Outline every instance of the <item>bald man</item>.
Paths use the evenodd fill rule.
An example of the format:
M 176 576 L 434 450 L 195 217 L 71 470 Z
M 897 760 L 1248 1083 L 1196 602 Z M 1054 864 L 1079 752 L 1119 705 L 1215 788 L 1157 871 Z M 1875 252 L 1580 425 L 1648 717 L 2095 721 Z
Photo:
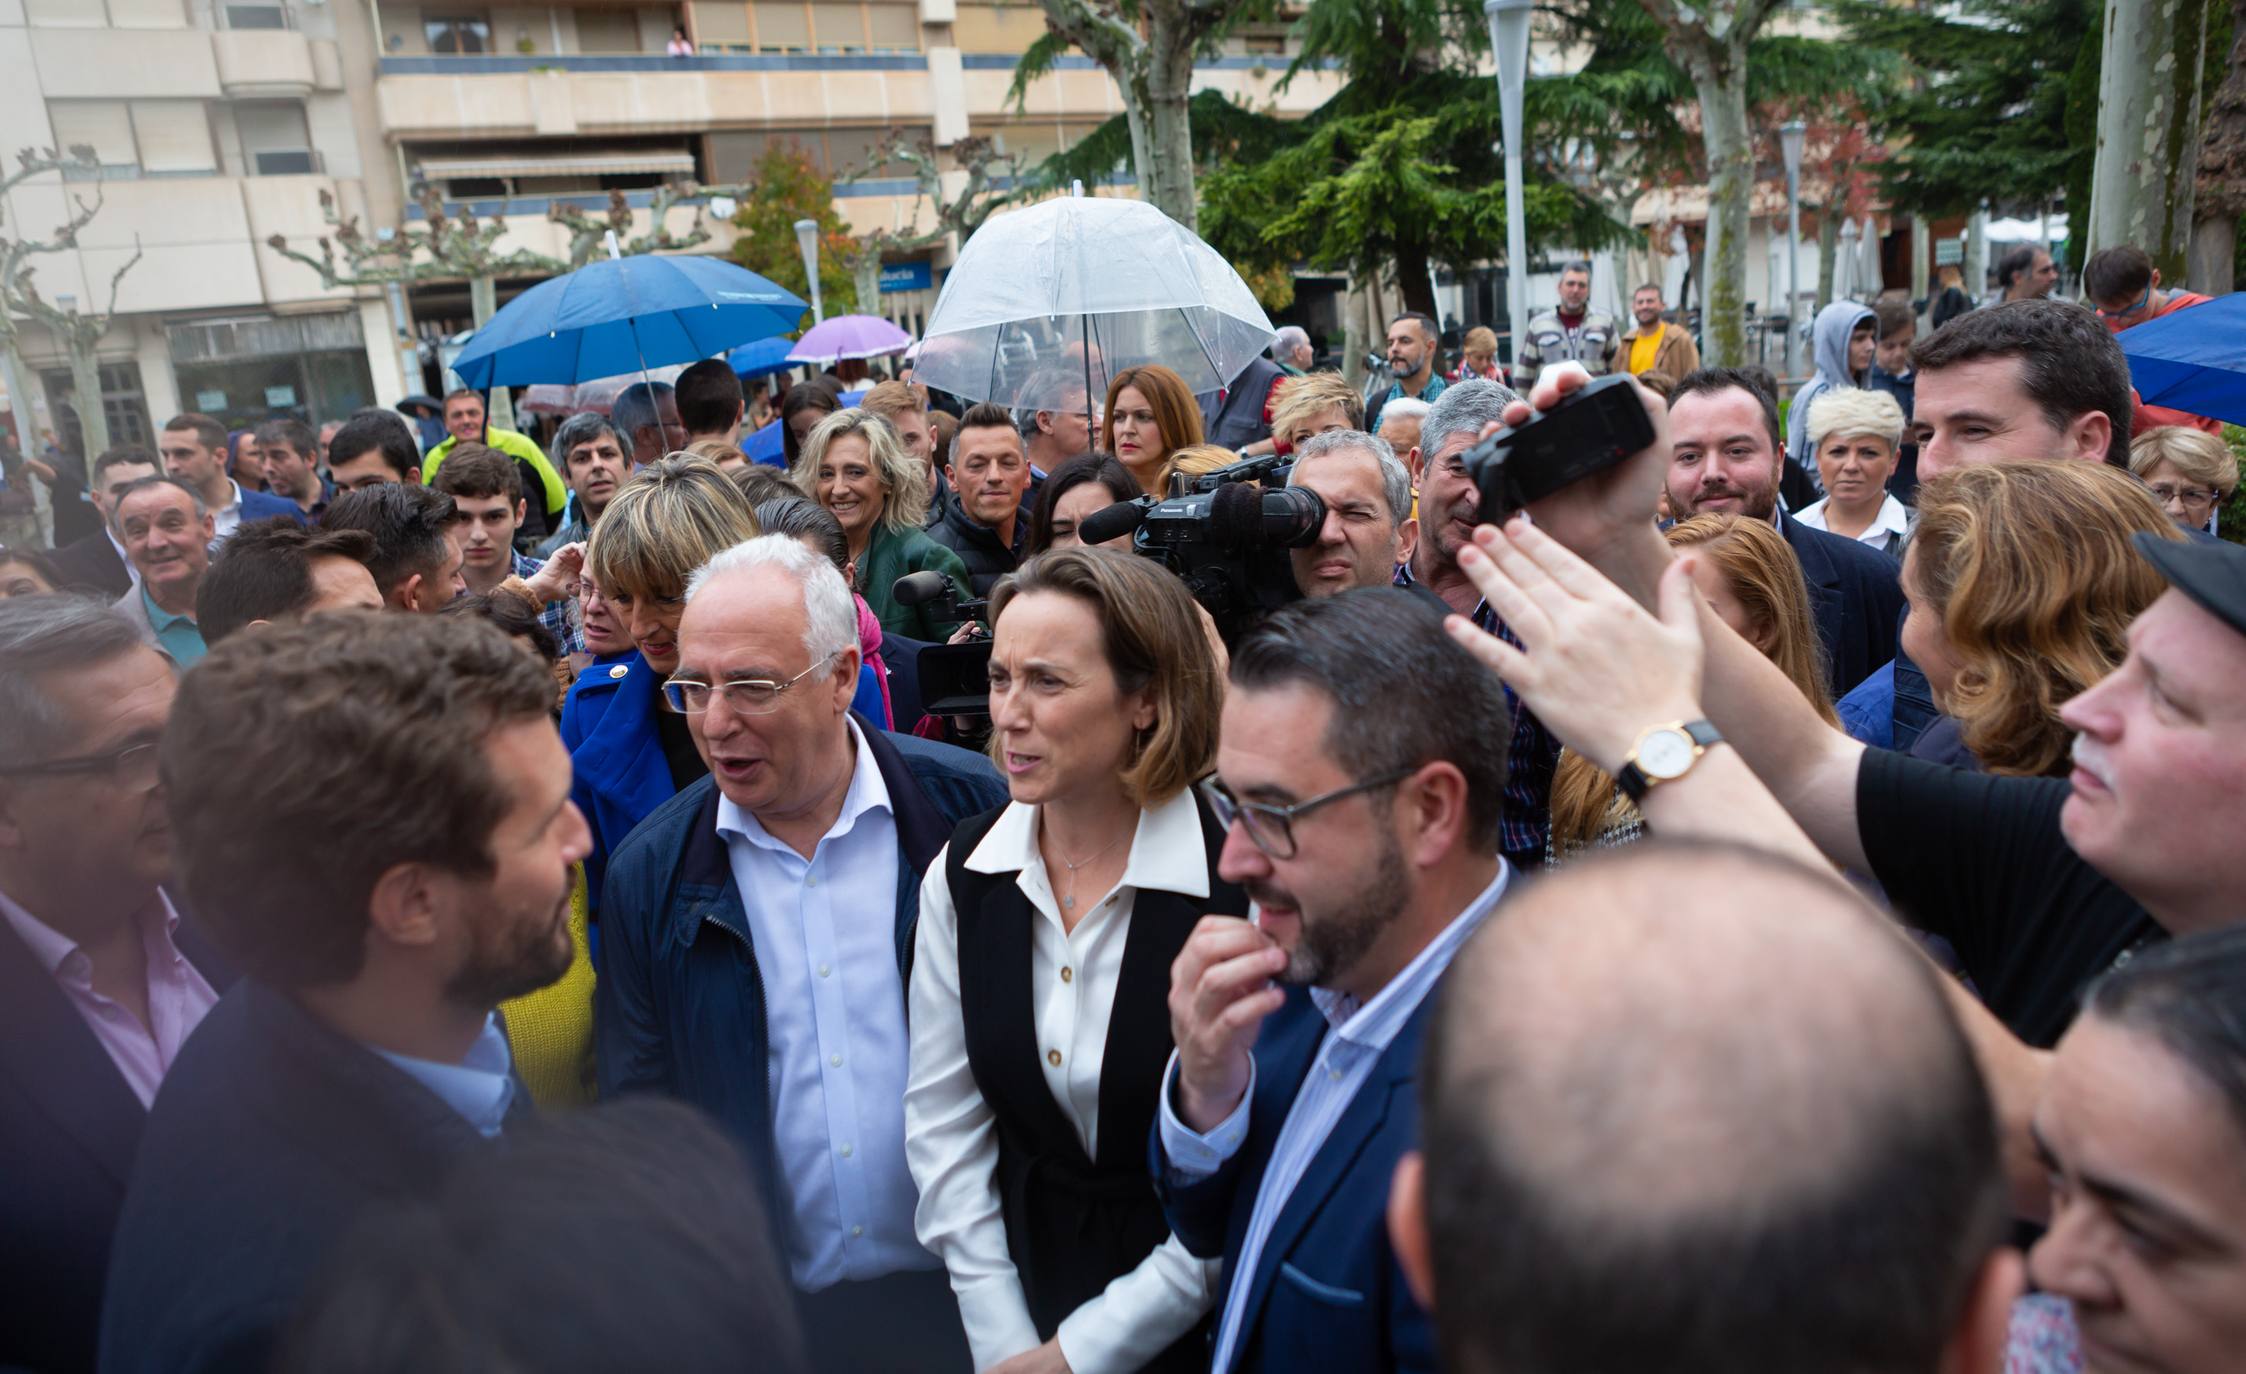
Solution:
M 1450 1374 L 1641 1368 L 1683 1374 L 1741 1370 L 1915 1374 L 1999 1367 L 2022 1261 L 2002 1244 L 2007 1208 L 1989 1097 L 1932 969 L 1839 880 L 1767 853 L 1705 841 L 1689 847 L 1648 843 L 1573 866 L 1521 894 L 1460 953 L 1428 1029 L 1420 1089 L 1424 1152 L 1400 1163 L 1389 1220 L 1399 1262 L 1436 1324 Z

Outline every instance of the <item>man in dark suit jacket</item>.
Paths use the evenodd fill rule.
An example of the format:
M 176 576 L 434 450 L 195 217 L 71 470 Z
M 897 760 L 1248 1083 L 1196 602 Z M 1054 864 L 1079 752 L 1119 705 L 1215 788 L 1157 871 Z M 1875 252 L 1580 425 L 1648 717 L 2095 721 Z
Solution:
M 170 845 L 156 784 L 155 747 L 173 703 L 175 671 L 120 615 L 79 598 L 21 598 L 0 603 L 0 697 L 32 718 L 33 728 L 0 730 L 0 1238 L 0 1368 L 91 1371 L 110 1244 L 151 1101 L 179 1049 L 230 980 L 217 956 L 191 932 L 158 885 L 170 870 Z
M 164 750 L 168 807 L 187 893 L 246 976 L 207 1017 L 154 1103 L 117 1230 L 102 1321 L 100 1369 L 155 1374 L 262 1368 L 302 1289 L 354 1217 L 370 1208 L 430 1195 L 451 1159 L 498 1136 L 526 1106 L 494 1006 L 551 982 L 570 966 L 569 871 L 588 849 L 588 830 L 569 799 L 570 766 L 551 725 L 552 679 L 491 626 L 468 619 L 341 612 L 228 638 L 184 678 Z M 265 837 L 300 827 L 353 838 L 342 847 L 278 855 Z
M 1269 616 L 1234 648 L 1211 804 L 1230 829 L 1218 870 L 1256 901 L 1256 917 L 1204 916 L 1174 966 L 1169 1004 L 1179 1040 L 1152 1143 L 1152 1169 L 1175 1235 L 1197 1256 L 1224 1258 L 1212 1367 L 1216 1374 L 1269 1374 L 1306 1369 L 1434 1370 L 1434 1332 L 1399 1268 L 1384 1225 L 1390 1179 L 1399 1160 L 1417 1145 L 1416 1071 L 1422 1029 L 1450 958 L 1505 894 L 1512 872 L 1497 853 L 1510 713 L 1500 683 L 1443 631 L 1443 615 L 1406 590 L 1376 587 L 1298 603 Z
M 1200 396 L 1206 442 L 1237 451 L 1272 435 L 1268 412 L 1271 389 L 1286 376 L 1271 360 L 1259 354 L 1223 390 Z
M 1669 435 L 1673 454 L 1664 480 L 1672 513 L 1680 521 L 1702 514 L 1728 514 L 1773 522 L 1800 562 L 1826 662 L 1829 689 L 1836 699 L 1895 656 L 1902 598 L 1897 560 L 1858 542 L 1805 527 L 1778 508 L 1779 481 L 1785 466 L 1784 442 L 1775 400 L 1754 375 L 1735 368 L 1702 368 L 1680 380 L 1669 401 Z
M 103 527 L 55 552 L 53 560 L 66 585 L 94 589 L 113 599 L 121 596 L 133 586 L 133 575 L 120 544 L 109 527 L 114 511 L 113 492 L 130 482 L 163 474 L 159 459 L 147 449 L 123 445 L 107 450 L 95 460 L 91 480 L 92 502 L 98 512 Z
M 922 880 L 958 823 L 1006 802 L 1008 793 L 988 760 L 961 749 L 877 730 L 849 712 L 859 673 L 853 599 L 835 567 L 791 537 L 772 534 L 719 554 L 689 583 L 672 691 L 711 773 L 645 818 L 609 857 L 600 906 L 604 962 L 597 988 L 597 1061 L 601 1092 L 664 1091 L 710 1111 L 745 1149 L 784 1237 L 815 1368 L 965 1370 L 970 1360 L 956 1304 L 940 1264 L 917 1241 L 912 1220 L 918 1197 L 905 1161 L 903 1097 L 910 1051 L 903 1018 Z

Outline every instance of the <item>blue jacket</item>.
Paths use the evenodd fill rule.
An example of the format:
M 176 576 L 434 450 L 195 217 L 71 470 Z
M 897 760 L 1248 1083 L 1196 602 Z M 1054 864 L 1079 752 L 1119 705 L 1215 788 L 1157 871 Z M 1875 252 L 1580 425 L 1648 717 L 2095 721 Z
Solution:
M 432 1196 L 451 1162 L 488 1143 L 454 1109 L 398 1067 L 319 1022 L 284 994 L 245 978 L 226 994 L 186 1041 L 153 1105 L 119 1222 L 103 1312 L 100 1368 L 107 1374 L 210 1374 L 267 1368 L 275 1337 L 336 1242 L 361 1214 Z M 523 1119 L 529 1097 L 518 1090 L 508 1125 Z
M 245 486 L 240 488 L 239 518 L 243 523 L 285 515 L 301 525 L 309 523 L 306 512 L 293 501 L 270 493 L 253 490 Z
M 776 1224 L 790 1213 L 780 1202 L 771 1117 L 765 992 L 745 903 L 733 875 L 727 844 L 716 833 L 718 794 L 713 779 L 703 778 L 662 805 L 611 854 L 602 901 L 602 965 L 596 989 L 596 1057 L 600 1093 L 657 1090 L 710 1111 L 746 1150 Z M 960 822 L 1007 802 L 1008 791 L 986 758 L 952 746 L 869 728 L 859 721 L 891 799 L 900 858 L 894 913 L 899 999 L 905 998 L 923 877 Z
M 0 924 L 0 1239 L 0 1369 L 31 1369 L 54 1373 L 92 1371 L 111 1242 L 149 1114 L 67 996 L 14 933 Z M 191 914 L 174 932 L 178 950 L 221 993 L 233 982 L 233 970 L 197 936 Z
M 1781 511 L 1779 531 L 1799 559 L 1827 667 L 1827 681 L 1832 695 L 1839 698 L 1881 665 L 1897 656 L 1900 617 L 1904 602 L 1899 583 L 1899 560 L 1859 541 L 1814 530 Z
M 660 708 L 661 677 L 635 652 L 597 659 L 581 673 L 565 701 L 560 725 L 561 739 L 570 752 L 574 774 L 572 796 L 591 827 L 593 846 L 585 861 L 589 895 L 597 911 L 607 856 L 639 823 L 676 793 L 654 720 Z
M 1416 1072 L 1424 1028 L 1437 999 L 1429 996 L 1404 1023 L 1294 1189 L 1263 1246 L 1243 1299 L 1246 1304 L 1232 1367 L 1214 1374 L 1295 1374 L 1306 1369 L 1434 1371 L 1438 1359 L 1430 1318 L 1417 1304 L 1393 1255 L 1386 1227 L 1386 1209 L 1396 1162 L 1418 1144 Z M 1187 1250 L 1200 1258 L 1224 1257 L 1218 1322 L 1272 1150 L 1329 1026 L 1304 988 L 1296 987 L 1266 1022 L 1255 1043 L 1256 1080 L 1245 1142 L 1215 1175 L 1180 1186 L 1162 1148 L 1159 1123 L 1153 1134 L 1151 1167 L 1168 1221 Z

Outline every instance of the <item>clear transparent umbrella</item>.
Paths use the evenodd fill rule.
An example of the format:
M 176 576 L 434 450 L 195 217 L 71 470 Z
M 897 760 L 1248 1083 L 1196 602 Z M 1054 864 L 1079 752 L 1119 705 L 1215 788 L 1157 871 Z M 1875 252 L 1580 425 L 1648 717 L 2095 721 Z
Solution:
M 912 380 L 973 400 L 988 400 L 1019 408 L 1087 410 L 1101 401 L 1115 372 L 1154 363 L 1175 369 L 1197 396 L 1225 389 L 1270 343 L 1275 331 L 1242 278 L 1218 252 L 1148 202 L 1087 196 L 1077 193 L 992 217 L 966 242 L 928 319 Z

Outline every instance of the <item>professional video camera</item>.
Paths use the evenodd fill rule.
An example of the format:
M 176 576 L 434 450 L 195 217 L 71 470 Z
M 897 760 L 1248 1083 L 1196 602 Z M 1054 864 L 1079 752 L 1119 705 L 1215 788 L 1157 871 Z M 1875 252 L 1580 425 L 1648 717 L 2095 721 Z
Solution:
M 1285 550 L 1314 543 L 1325 519 L 1326 507 L 1317 493 L 1301 488 L 1265 489 L 1254 484 L 1265 479 L 1283 480 L 1288 461 L 1274 455 L 1235 464 L 1199 478 L 1188 493 L 1162 500 L 1151 496 L 1113 505 L 1084 518 L 1077 533 L 1086 544 L 1097 544 L 1132 532 L 1134 552 L 1157 560 L 1177 575 L 1212 618 L 1228 645 L 1259 616 L 1300 597 Z
M 980 718 L 981 726 L 965 733 L 987 737 L 989 708 L 988 671 L 992 645 L 985 630 L 966 642 L 955 644 L 932 644 L 917 651 L 917 680 L 925 713 L 944 718 Z M 906 575 L 892 583 L 892 595 L 902 606 L 934 605 L 938 619 L 988 623 L 988 600 L 961 597 L 959 585 L 940 572 L 925 570 Z
M 1502 430 L 1466 451 L 1461 461 L 1480 492 L 1479 522 L 1499 524 L 1523 507 L 1576 482 L 1611 467 L 1654 442 L 1654 429 L 1629 377 L 1617 375 L 1594 380 L 1566 397 L 1559 405 L 1514 428 Z

